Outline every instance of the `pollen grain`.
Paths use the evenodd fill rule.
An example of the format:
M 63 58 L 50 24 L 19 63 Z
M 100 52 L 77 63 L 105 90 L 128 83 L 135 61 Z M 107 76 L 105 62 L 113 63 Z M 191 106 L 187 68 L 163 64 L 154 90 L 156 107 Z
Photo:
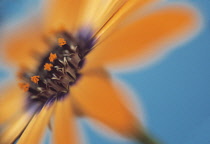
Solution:
M 54 62 L 55 59 L 57 59 L 57 55 L 52 53 L 51 52 L 49 58 L 50 62 Z
M 39 80 L 40 76 L 32 76 L 31 79 L 31 81 L 37 84 L 38 84 L 38 83 L 40 79 Z
M 63 38 L 59 38 L 58 41 L 60 47 L 61 47 L 66 44 L 67 44 L 65 40 Z
M 53 65 L 49 63 L 45 63 L 44 68 L 44 70 L 51 71 L 53 66 Z
M 27 92 L 29 89 L 30 85 L 27 83 L 19 83 L 19 87 L 25 92 Z

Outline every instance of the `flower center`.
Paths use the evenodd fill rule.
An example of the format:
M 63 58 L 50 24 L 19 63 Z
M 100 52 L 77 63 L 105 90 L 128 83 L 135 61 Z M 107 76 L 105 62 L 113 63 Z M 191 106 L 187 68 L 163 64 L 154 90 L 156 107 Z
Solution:
M 83 65 L 85 60 L 85 56 L 90 52 L 94 44 L 94 39 L 89 36 L 91 35 L 85 37 L 80 34 L 74 37 L 70 34 L 66 32 L 59 33 L 58 43 L 52 48 L 50 52 L 47 53 L 45 57 L 43 57 L 40 64 L 35 72 L 25 72 L 21 74 L 21 78 L 25 81 L 22 83 L 20 83 L 20 88 L 27 92 L 27 105 L 29 106 L 34 103 L 42 105 L 49 101 L 52 101 L 56 99 L 60 99 L 64 97 L 68 94 L 70 90 L 70 86 L 74 84 L 78 79 L 81 75 L 79 72 Z

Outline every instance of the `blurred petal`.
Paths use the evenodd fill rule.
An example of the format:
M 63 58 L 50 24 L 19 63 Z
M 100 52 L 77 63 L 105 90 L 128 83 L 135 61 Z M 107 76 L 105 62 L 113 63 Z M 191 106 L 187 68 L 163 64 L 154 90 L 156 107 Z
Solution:
M 120 23 L 127 18 L 131 16 L 130 15 L 136 12 L 137 10 L 142 8 L 149 4 L 159 1 L 162 1 L 160 0 L 146 0 L 142 1 L 138 0 L 124 0 L 126 1 L 121 1 L 121 3 L 116 3 L 116 4 L 113 2 L 115 5 L 115 7 L 114 8 L 110 7 L 111 8 L 112 8 L 108 14 L 110 15 L 104 17 L 102 20 L 102 17 L 98 23 L 96 23 L 96 26 L 102 23 L 103 24 L 102 26 L 96 34 L 97 39 L 98 37 L 100 38 L 99 41 L 100 42 L 105 38 L 112 33 L 113 33 L 113 30 L 117 28 Z M 115 8 L 116 6 L 117 6 L 119 7 Z M 107 21 L 104 21 L 105 20 Z
M 49 32 L 53 30 L 59 30 L 60 28 L 64 28 L 70 31 L 72 31 L 75 27 L 76 22 L 78 21 L 80 12 L 83 8 L 86 0 L 47 0 L 46 4 L 45 2 L 44 12 L 44 16 L 43 20 L 46 22 L 44 24 L 47 31 Z
M 9 126 L 5 128 L 5 130 L 0 135 L 0 143 L 3 144 L 10 144 L 14 142 L 19 136 L 21 133 L 25 128 L 28 124 L 32 117 L 32 115 L 28 113 L 24 113 L 26 114 L 23 114 L 16 119 L 13 120 L 13 122 L 9 123 Z M 15 108 L 17 108 L 16 106 Z
M 96 31 L 102 27 L 119 9 L 124 5 L 127 0 L 108 0 L 104 1 L 100 1 L 100 5 L 99 3 L 95 13 L 97 13 L 97 16 L 96 14 L 92 14 L 92 20 L 88 23 L 90 23 L 94 26 L 94 30 L 96 30 Z
M 23 109 L 22 109 L 24 105 L 23 92 L 19 89 L 17 85 L 13 84 L 12 84 L 7 87 L 3 89 L 2 90 L 0 96 L 0 107 L 1 105 L 0 112 L 0 124 L 4 123 L 10 119 L 17 114 L 21 113 Z
M 112 17 L 115 12 L 119 10 L 122 5 L 127 1 L 125 0 L 108 0 L 104 1 L 100 0 L 87 0 L 83 11 L 81 17 L 80 21 L 78 22 L 78 26 L 79 28 L 84 27 L 90 27 L 94 29 L 94 31 L 98 30 L 103 25 Z
M 166 46 L 176 43 L 183 39 L 191 34 L 198 29 L 199 23 L 195 10 L 186 6 L 176 5 L 172 6 L 168 6 L 154 11 L 150 13 L 145 15 L 133 23 L 128 25 L 115 33 L 93 50 L 87 57 L 88 60 L 86 68 L 96 67 L 102 65 L 107 65 L 123 62 L 144 60 L 150 58 L 155 55 L 163 51 Z
M 44 106 L 40 112 L 41 113 L 36 114 L 31 121 L 21 136 L 17 144 L 36 144 L 40 143 L 40 141 L 44 133 L 44 131 L 46 127 L 47 126 L 49 121 L 55 105 L 56 105 L 56 102 L 52 103 L 51 104 L 51 105 L 46 104 L 46 106 Z
M 138 120 L 136 118 L 128 109 L 128 105 L 130 105 L 123 99 L 123 95 L 125 95 L 124 91 L 119 87 L 117 87 L 111 82 L 109 77 L 106 72 L 102 71 L 104 70 L 99 70 L 98 73 L 94 73 L 90 74 L 90 73 L 81 77 L 80 81 L 74 86 L 72 87 L 71 92 L 71 93 L 73 104 L 83 114 L 88 116 L 104 124 L 119 133 L 126 136 L 131 136 L 140 130 L 138 129 L 137 125 L 139 126 Z
M 74 116 L 72 112 L 72 110 L 70 104 L 69 96 L 63 100 L 57 102 L 55 112 L 54 124 L 53 133 L 53 138 L 54 144 L 78 144 L 77 139 L 77 133 L 75 127 Z
M 86 2 L 83 9 L 80 20 L 78 22 L 79 27 L 85 25 L 85 26 L 88 25 L 94 21 L 96 14 L 98 15 L 99 5 L 100 7 L 101 1 L 99 0 L 86 0 Z
M 41 53 L 46 51 L 46 46 L 43 40 L 42 30 L 39 22 L 36 18 L 34 22 L 34 20 L 29 22 L 24 23 L 23 25 L 19 25 L 15 27 L 15 30 L 10 30 L 4 33 L 3 44 L 5 48 L 6 52 L 6 56 L 7 60 L 19 65 L 20 66 L 24 66 L 31 67 L 33 68 L 36 63 L 34 62 L 36 62 L 34 58 Z

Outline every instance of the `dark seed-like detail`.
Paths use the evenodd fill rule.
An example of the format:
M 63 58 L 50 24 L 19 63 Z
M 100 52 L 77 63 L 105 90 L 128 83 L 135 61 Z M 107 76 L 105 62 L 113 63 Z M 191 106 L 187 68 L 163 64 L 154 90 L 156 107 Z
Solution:
M 70 91 L 70 86 L 74 84 L 78 79 L 81 75 L 78 71 L 84 66 L 85 57 L 91 50 L 95 40 L 90 37 L 80 39 L 80 37 L 74 37 L 70 34 L 66 32 L 62 32 L 58 34 L 59 39 L 59 43 L 55 44 L 51 51 L 48 52 L 45 57 L 41 60 L 41 64 L 40 64 L 35 72 L 28 73 L 26 72 L 21 76 L 25 83 L 29 84 L 30 86 L 27 93 L 27 108 L 34 104 L 39 104 L 41 108 L 45 103 L 50 104 L 56 99 L 61 101 Z

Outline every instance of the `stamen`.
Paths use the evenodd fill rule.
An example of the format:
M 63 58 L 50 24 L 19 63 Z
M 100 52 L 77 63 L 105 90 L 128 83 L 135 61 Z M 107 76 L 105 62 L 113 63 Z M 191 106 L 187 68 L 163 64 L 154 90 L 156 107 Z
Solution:
M 54 62 L 55 59 L 57 59 L 57 55 L 52 53 L 51 52 L 49 58 L 50 62 Z
M 85 56 L 90 52 L 94 44 L 94 40 L 88 37 L 84 39 L 79 37 L 75 37 L 71 34 L 66 32 L 60 32 L 59 34 L 60 38 L 58 38 L 58 43 L 52 45 L 52 49 L 43 57 L 40 63 L 35 71 L 27 70 L 29 69 L 24 69 L 20 75 L 21 80 L 25 82 L 19 84 L 19 87 L 25 91 L 28 91 L 26 97 L 27 95 L 27 102 L 26 107 L 31 107 L 31 104 L 35 104 L 37 105 L 44 106 L 45 103 L 54 99 L 58 99 L 60 100 L 64 97 L 70 93 L 70 87 L 75 84 L 78 80 L 80 76 L 80 71 L 85 60 Z
M 27 83 L 20 83 L 18 84 L 21 89 L 25 92 L 27 92 L 29 89 L 30 85 Z
M 58 41 L 60 47 L 61 47 L 66 44 L 67 44 L 65 40 L 63 38 L 59 38 Z
M 44 70 L 51 71 L 53 66 L 53 65 L 49 63 L 45 63 L 44 68 Z
M 37 84 L 38 84 L 40 76 L 32 76 L 31 79 L 31 81 Z

